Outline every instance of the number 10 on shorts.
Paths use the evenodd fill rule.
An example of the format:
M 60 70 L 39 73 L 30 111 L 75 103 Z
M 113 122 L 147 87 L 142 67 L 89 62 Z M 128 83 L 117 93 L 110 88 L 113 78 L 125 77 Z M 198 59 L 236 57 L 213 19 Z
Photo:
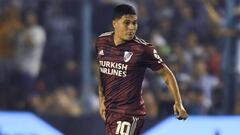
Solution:
M 125 121 L 117 121 L 117 128 L 115 134 L 118 135 L 129 135 L 131 124 L 129 122 Z

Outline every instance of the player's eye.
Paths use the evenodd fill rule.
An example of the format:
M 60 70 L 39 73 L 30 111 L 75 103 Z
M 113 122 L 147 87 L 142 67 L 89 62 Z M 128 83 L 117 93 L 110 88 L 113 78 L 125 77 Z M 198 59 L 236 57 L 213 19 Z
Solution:
M 135 21 L 131 24 L 136 25 L 137 25 L 137 21 Z
M 125 21 L 124 23 L 125 25 L 129 25 L 130 23 L 130 21 Z

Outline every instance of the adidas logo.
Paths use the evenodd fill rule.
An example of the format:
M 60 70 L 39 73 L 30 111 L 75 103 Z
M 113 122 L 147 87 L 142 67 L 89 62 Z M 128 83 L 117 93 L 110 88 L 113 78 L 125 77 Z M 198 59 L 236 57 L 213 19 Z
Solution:
M 101 49 L 98 53 L 98 55 L 104 55 L 103 49 L 102 51 Z

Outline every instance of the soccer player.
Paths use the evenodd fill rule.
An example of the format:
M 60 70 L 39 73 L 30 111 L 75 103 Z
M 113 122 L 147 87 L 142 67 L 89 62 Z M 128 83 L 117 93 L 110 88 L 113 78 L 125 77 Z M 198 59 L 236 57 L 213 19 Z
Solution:
M 146 68 L 150 68 L 158 74 L 162 76 L 174 98 L 175 102 L 173 109 L 178 120 L 185 120 L 188 116 L 188 115 L 183 106 L 176 80 L 173 74 L 157 53 L 157 51 L 153 45 L 139 38 L 135 35 L 137 28 L 137 16 L 133 6 L 123 4 L 115 7 L 114 10 L 114 14 L 112 24 L 115 31 L 101 34 L 96 41 L 97 60 L 99 65 L 100 76 L 99 87 L 98 89 L 99 93 L 99 101 L 100 107 L 99 109 L 101 117 L 105 120 L 106 131 L 107 135 L 139 135 L 144 122 L 144 117 L 146 114 L 144 107 L 144 102 L 142 98 L 142 92 L 141 87 Z

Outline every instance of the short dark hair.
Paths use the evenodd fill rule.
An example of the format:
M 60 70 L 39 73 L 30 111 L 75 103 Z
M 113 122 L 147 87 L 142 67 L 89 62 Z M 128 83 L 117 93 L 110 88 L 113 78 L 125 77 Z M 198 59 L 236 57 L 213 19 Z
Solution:
M 113 16 L 113 20 L 118 19 L 120 19 L 122 16 L 127 15 L 136 15 L 136 11 L 135 11 L 134 7 L 131 6 L 126 4 L 119 4 L 121 5 L 117 5 L 114 9 Z

